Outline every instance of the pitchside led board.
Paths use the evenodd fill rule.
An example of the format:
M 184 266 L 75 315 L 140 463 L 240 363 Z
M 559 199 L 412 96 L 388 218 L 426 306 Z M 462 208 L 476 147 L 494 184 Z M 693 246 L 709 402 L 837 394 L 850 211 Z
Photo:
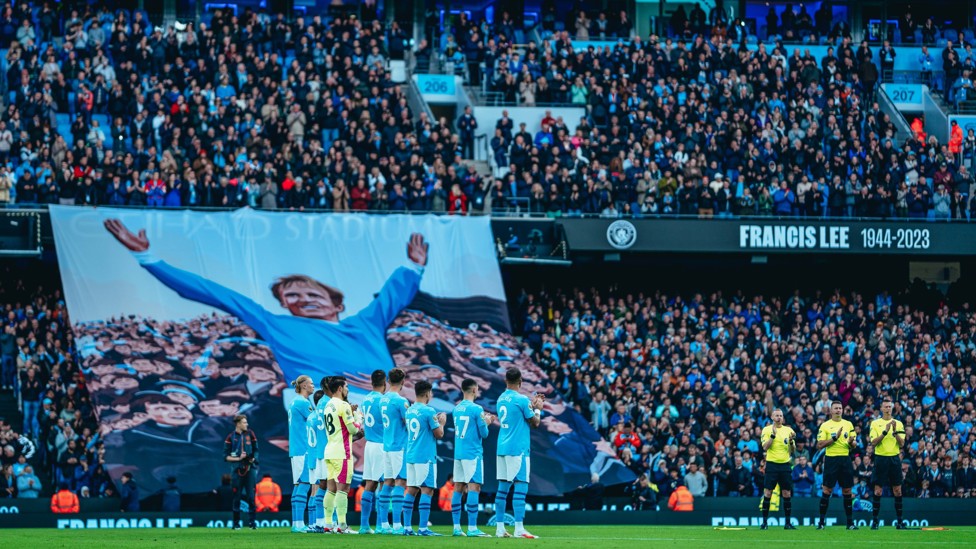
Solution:
M 351 381 L 350 401 L 358 404 L 370 388 L 370 372 L 400 366 L 409 374 L 404 394 L 412 400 L 414 382 L 423 378 L 434 383 L 434 408 L 449 413 L 461 397 L 460 384 L 466 378 L 478 379 L 483 393 L 479 403 L 492 412 L 504 387 L 504 370 L 515 365 L 524 373 L 523 393 L 544 392 L 549 396 L 543 427 L 533 432 L 531 491 L 538 495 L 562 494 L 600 472 L 607 484 L 633 480 L 585 420 L 563 403 L 540 369 L 513 338 L 488 218 L 342 215 L 257 212 L 249 209 L 227 212 L 152 211 L 51 206 L 51 216 L 68 308 L 105 441 L 111 476 L 131 470 L 145 493 L 153 493 L 174 475 L 185 492 L 209 492 L 229 470 L 221 454 L 235 414 L 246 414 L 260 441 L 260 474 L 269 473 L 287 491 L 291 485 L 285 405 L 293 395 L 289 384 L 301 374 L 309 374 L 316 383 L 326 375 L 344 375 Z M 296 301 L 273 286 L 284 279 L 321 290 L 321 297 Z M 412 234 L 421 234 L 429 249 L 424 269 L 407 256 Z M 486 483 L 493 488 L 496 425 L 485 444 Z M 454 452 L 452 422 L 438 450 L 449 464 Z M 440 467 L 441 483 L 451 468 Z

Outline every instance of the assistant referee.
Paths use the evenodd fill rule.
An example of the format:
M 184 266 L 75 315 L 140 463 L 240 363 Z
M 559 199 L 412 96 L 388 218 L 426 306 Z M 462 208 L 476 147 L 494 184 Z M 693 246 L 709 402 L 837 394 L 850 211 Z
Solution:
M 873 518 L 871 524 L 871 529 L 876 531 L 879 527 L 878 519 L 881 505 L 883 486 L 891 486 L 894 497 L 894 505 L 897 519 L 895 525 L 897 529 L 904 529 L 902 492 L 903 476 L 900 458 L 901 449 L 905 442 L 905 431 L 903 423 L 892 417 L 893 404 L 890 399 L 885 399 L 881 405 L 882 418 L 874 420 L 870 425 L 870 436 L 875 456 L 872 478 L 872 484 L 874 488 L 873 502 Z
M 855 446 L 857 436 L 853 424 L 842 417 L 843 405 L 838 401 L 833 401 L 830 406 L 831 418 L 819 426 L 817 449 L 826 448 L 825 453 L 822 493 L 820 504 L 820 521 L 816 529 L 821 530 L 826 528 L 826 515 L 832 491 L 836 484 L 840 483 L 842 490 L 848 530 L 858 530 L 853 521 L 853 506 L 852 489 L 854 482 L 854 473 L 850 453 Z
M 761 440 L 766 460 L 764 483 L 764 497 L 762 505 L 762 513 L 763 519 L 760 530 L 768 530 L 767 522 L 770 509 L 772 493 L 778 483 L 781 491 L 786 530 L 796 530 L 791 521 L 791 511 L 792 505 L 791 498 L 793 485 L 790 458 L 795 449 L 795 441 L 796 433 L 792 428 L 783 425 L 784 413 L 779 409 L 774 409 L 771 416 L 774 423 L 763 428 L 761 435 Z

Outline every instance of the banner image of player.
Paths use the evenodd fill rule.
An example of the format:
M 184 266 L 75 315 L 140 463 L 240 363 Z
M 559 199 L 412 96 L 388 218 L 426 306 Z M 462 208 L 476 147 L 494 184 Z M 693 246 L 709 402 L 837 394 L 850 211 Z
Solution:
M 370 372 L 399 366 L 408 373 L 403 396 L 413 400 L 413 384 L 424 379 L 434 384 L 432 407 L 448 413 L 460 397 L 460 383 L 466 376 L 478 379 L 482 389 L 481 405 L 490 412 L 504 388 L 504 370 L 513 365 L 523 370 L 524 389 L 549 395 L 543 427 L 533 434 L 533 470 L 547 472 L 532 480 L 532 494 L 558 495 L 596 472 L 608 483 L 629 481 L 630 473 L 611 457 L 610 449 L 584 419 L 562 403 L 543 373 L 512 335 L 488 218 L 392 215 L 382 216 L 261 212 L 245 209 L 232 212 L 160 211 L 53 206 L 51 215 L 69 314 L 99 420 L 113 478 L 130 471 L 148 494 L 163 486 L 167 477 L 175 475 L 186 492 L 211 491 L 226 468 L 221 457 L 223 436 L 232 429 L 233 415 L 245 413 L 262 446 L 260 470 L 286 485 L 291 477 L 285 408 L 294 394 L 288 384 L 304 373 L 317 382 L 326 375 L 347 376 L 351 403 L 359 403 L 370 390 Z M 452 451 L 441 442 L 437 451 L 449 457 Z M 494 436 L 489 437 L 485 452 L 494 452 Z

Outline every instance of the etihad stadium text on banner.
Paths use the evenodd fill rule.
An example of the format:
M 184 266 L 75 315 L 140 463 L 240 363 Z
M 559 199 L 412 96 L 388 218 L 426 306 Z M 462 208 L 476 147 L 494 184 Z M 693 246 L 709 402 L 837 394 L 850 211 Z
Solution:
M 434 384 L 434 408 L 449 412 L 461 396 L 461 380 L 476 378 L 483 389 L 481 404 L 491 412 L 504 387 L 504 369 L 515 365 L 524 373 L 523 392 L 541 391 L 548 395 L 547 418 L 533 436 L 531 494 L 556 495 L 577 487 L 597 471 L 607 484 L 630 481 L 633 475 L 610 456 L 608 446 L 581 416 L 564 404 L 541 370 L 512 335 L 488 218 L 389 215 L 383 216 L 257 212 L 247 209 L 230 212 L 159 211 L 51 206 L 51 216 L 69 313 L 106 447 L 110 474 L 116 479 L 130 470 L 146 495 L 156 492 L 173 475 L 186 493 L 211 491 L 231 469 L 223 460 L 223 440 L 233 429 L 233 415 L 246 414 L 260 441 L 259 474 L 270 474 L 287 492 L 291 483 L 286 406 L 294 396 L 289 383 L 304 373 L 316 382 L 326 375 L 344 375 L 351 381 L 350 401 L 358 404 L 369 389 L 369 372 L 399 366 L 408 373 L 404 396 L 413 399 L 413 383 L 424 378 Z M 429 245 L 427 265 L 422 270 L 407 257 L 411 234 L 420 233 Z M 486 442 L 486 480 L 494 478 L 496 432 Z M 447 461 L 453 456 L 451 423 L 437 450 Z M 282 290 L 293 286 L 314 290 L 302 295 Z

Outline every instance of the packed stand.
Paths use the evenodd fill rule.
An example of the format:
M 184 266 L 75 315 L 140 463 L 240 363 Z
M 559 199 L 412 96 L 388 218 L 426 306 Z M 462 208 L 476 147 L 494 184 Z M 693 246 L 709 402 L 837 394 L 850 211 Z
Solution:
M 422 39 L 411 55 L 419 66 L 440 54 L 447 55 L 514 104 L 564 103 L 585 108 L 583 120 L 532 120 L 524 133 L 500 120 L 495 128 L 480 128 L 468 111 L 452 121 L 411 112 L 403 87 L 392 81 L 387 61 L 405 56 L 406 36 L 399 27 L 345 16 L 289 19 L 245 9 L 239 17 L 218 9 L 209 20 L 158 28 L 139 11 L 23 5 L 6 6 L 0 15 L 0 44 L 6 45 L 7 118 L 0 125 L 0 185 L 0 203 L 239 207 L 356 211 L 525 212 L 550 215 L 657 216 L 775 216 L 969 219 L 976 210 L 971 166 L 976 134 L 959 130 L 947 144 L 920 133 L 905 143 L 896 143 L 894 125 L 871 98 L 880 75 L 875 60 L 888 55 L 839 33 L 843 41 L 820 61 L 776 42 L 750 50 L 736 32 L 627 39 L 611 48 L 575 52 L 569 32 L 543 21 L 544 40 L 517 51 L 514 41 L 520 30 L 506 12 L 491 25 L 459 16 L 448 32 Z M 471 163 L 476 135 L 487 132 L 498 179 L 485 181 Z M 598 36 L 632 36 L 628 17 L 611 13 L 584 27 Z
M 818 426 L 829 417 L 829 401 L 838 400 L 844 404 L 844 416 L 858 428 L 860 443 L 853 456 L 857 496 L 869 499 L 873 451 L 865 441 L 869 422 L 878 415 L 882 396 L 894 399 L 894 415 L 906 425 L 906 445 L 902 453 L 907 497 L 976 497 L 976 438 L 973 432 L 976 373 L 976 315 L 968 304 L 949 304 L 940 293 L 917 284 L 904 294 L 865 296 L 855 293 L 731 296 L 720 293 L 687 295 L 629 293 L 579 289 L 522 293 L 517 306 L 524 342 L 534 350 L 555 386 L 615 446 L 618 456 L 639 478 L 630 489 L 638 509 L 661 508 L 678 485 L 686 485 L 694 496 L 760 496 L 764 464 L 759 439 L 774 407 L 783 409 L 786 423 L 798 432 L 793 474 L 795 495 L 807 498 L 820 492 L 822 460 L 815 449 Z
M 104 467 L 104 450 L 86 382 L 77 365 L 73 340 L 62 295 L 58 283 L 39 285 L 34 272 L 5 266 L 0 267 L 5 282 L 0 289 L 0 301 L 3 305 L 3 331 L 0 335 L 0 386 L 5 398 L 14 397 L 23 417 L 23 424 L 7 418 L 0 419 L 0 467 L 0 497 L 35 498 L 52 493 L 63 486 L 82 498 L 112 496 L 115 488 Z
M 845 38 L 822 59 L 778 43 L 752 49 L 728 36 L 634 39 L 575 53 L 571 36 L 562 30 L 538 46 L 531 42 L 523 55 L 490 42 L 486 50 L 486 81 L 510 103 L 528 106 L 557 103 L 585 109 L 583 119 L 568 121 L 546 115 L 537 131 L 530 126 L 517 132 L 508 118 L 498 120 L 491 142 L 494 164 L 508 172 L 490 191 L 496 210 L 519 202 L 532 213 L 555 215 L 650 216 L 671 215 L 714 217 L 765 215 L 809 217 L 839 217 L 969 219 L 976 210 L 971 170 L 976 133 L 954 126 L 948 144 L 918 130 L 912 138 L 897 142 L 895 125 L 872 97 L 880 75 L 875 61 L 880 49 Z
M 0 18 L 0 41 L 6 48 L 8 114 L 0 125 L 0 159 L 11 164 L 0 169 L 0 202 L 166 206 L 192 206 L 354 210 L 448 210 L 449 193 L 472 195 L 477 191 L 464 180 L 457 138 L 446 119 L 431 120 L 410 111 L 403 87 L 392 82 L 387 60 L 403 57 L 406 36 L 399 28 L 344 15 L 325 23 L 322 16 L 286 18 L 245 9 L 237 18 L 227 10 L 217 10 L 209 21 L 154 27 L 141 11 L 95 9 L 92 5 L 69 11 L 47 2 L 32 13 L 30 2 L 5 7 Z

